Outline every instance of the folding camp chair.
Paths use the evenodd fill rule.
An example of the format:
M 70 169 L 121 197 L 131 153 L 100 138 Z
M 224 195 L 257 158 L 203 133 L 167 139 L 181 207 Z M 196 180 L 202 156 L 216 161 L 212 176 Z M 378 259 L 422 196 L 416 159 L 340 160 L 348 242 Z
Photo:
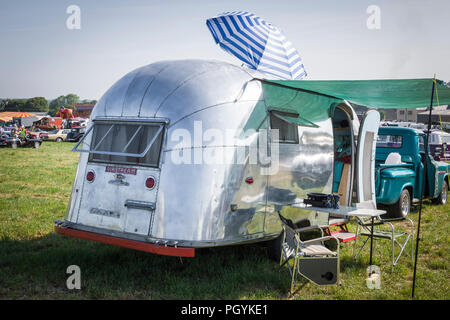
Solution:
M 322 229 L 317 225 L 312 225 L 300 228 L 296 228 L 292 221 L 284 217 L 278 212 L 280 219 L 281 219 L 284 232 L 284 238 L 282 244 L 282 249 L 280 261 L 280 268 L 287 265 L 292 278 L 290 292 L 292 293 L 296 285 L 295 281 L 297 272 L 302 276 L 311 281 L 319 285 L 332 285 L 337 283 L 339 276 L 339 240 L 333 236 L 323 236 Z M 312 230 L 320 230 L 322 236 L 311 240 L 301 241 L 300 233 Z M 323 242 L 331 239 L 336 241 L 337 247 L 336 252 L 332 251 L 325 246 Z M 295 260 L 291 268 L 290 261 Z
M 396 265 L 400 257 L 404 251 L 414 260 L 413 250 L 414 224 L 412 220 L 408 218 L 393 218 L 385 219 L 378 217 L 373 224 L 373 239 L 383 239 L 391 241 L 392 266 Z M 361 237 L 367 237 L 356 253 L 357 241 L 355 241 L 353 251 L 353 258 L 356 259 L 364 247 L 367 243 L 371 236 L 371 231 L 372 223 L 370 218 L 366 218 L 356 217 L 357 226 L 356 235 L 357 239 Z M 401 229 L 394 227 L 393 223 L 403 221 L 411 225 L 409 232 L 409 228 L 403 227 Z M 409 242 L 411 242 L 411 254 L 404 250 Z M 395 248 L 396 244 L 400 250 L 396 256 L 395 254 Z

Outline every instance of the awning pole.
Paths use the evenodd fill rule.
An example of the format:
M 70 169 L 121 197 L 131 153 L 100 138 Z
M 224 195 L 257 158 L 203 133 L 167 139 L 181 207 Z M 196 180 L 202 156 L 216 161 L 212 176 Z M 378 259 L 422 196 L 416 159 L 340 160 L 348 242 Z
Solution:
M 421 192 L 419 207 L 419 212 L 418 227 L 416 239 L 416 248 L 415 252 L 414 271 L 413 275 L 412 294 L 412 298 L 414 298 L 415 286 L 416 274 L 418 254 L 419 247 L 420 233 L 421 216 L 423 199 L 425 187 L 426 182 L 428 178 L 427 166 L 429 158 L 429 152 L 428 148 L 429 136 L 431 129 L 432 110 L 433 106 L 434 95 L 435 81 L 435 76 L 432 82 L 432 88 L 431 99 L 428 122 L 428 130 L 426 135 L 426 139 L 424 143 L 425 153 L 424 169 L 422 185 Z

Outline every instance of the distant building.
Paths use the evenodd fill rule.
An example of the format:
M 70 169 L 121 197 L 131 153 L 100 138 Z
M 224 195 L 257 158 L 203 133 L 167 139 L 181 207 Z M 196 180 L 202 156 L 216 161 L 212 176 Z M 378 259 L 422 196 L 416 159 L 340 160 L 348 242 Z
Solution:
M 385 116 L 384 121 L 396 121 L 397 119 L 397 109 L 380 109 L 378 110 L 383 111 Z
M 73 111 L 74 117 L 87 118 L 89 118 L 95 105 L 96 104 L 86 104 L 80 103 L 82 104 L 76 104 Z
M 404 122 L 413 122 L 417 123 L 418 121 L 417 117 L 418 113 L 425 111 L 427 108 L 406 109 L 403 109 L 399 108 L 398 110 L 397 108 L 397 121 Z
M 444 124 L 450 123 L 450 106 L 440 106 L 438 107 L 434 107 L 432 111 L 431 120 L 432 124 L 440 124 L 441 121 Z M 428 123 L 429 114 L 429 110 L 427 110 L 428 108 L 423 111 L 417 114 L 417 122 L 424 123 Z

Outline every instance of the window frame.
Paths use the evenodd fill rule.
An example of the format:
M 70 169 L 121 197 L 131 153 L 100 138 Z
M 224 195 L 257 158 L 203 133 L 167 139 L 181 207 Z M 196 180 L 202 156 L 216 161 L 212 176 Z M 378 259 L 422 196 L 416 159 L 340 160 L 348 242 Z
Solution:
M 273 117 L 274 117 L 286 124 L 288 126 L 294 126 L 296 130 L 294 130 L 295 132 L 295 140 L 281 140 L 279 134 L 279 138 L 276 142 L 284 144 L 299 144 L 299 128 L 298 130 L 299 125 L 286 121 L 282 116 L 298 117 L 298 114 L 286 112 L 284 112 L 276 110 L 271 110 L 269 113 L 269 117 L 270 127 L 271 131 L 279 128 L 273 128 L 272 121 Z
M 163 143 L 165 142 L 166 129 L 168 122 L 167 120 L 158 119 L 154 120 L 134 119 L 101 119 L 92 120 L 92 124 L 72 150 L 74 152 L 80 152 L 89 153 L 89 162 L 112 164 L 117 164 L 148 167 L 159 168 L 161 163 Z M 143 152 L 139 153 L 132 153 L 108 151 L 99 151 L 95 150 L 106 137 L 115 125 L 128 125 L 136 125 L 138 128 L 135 133 L 123 150 L 126 150 L 129 144 L 136 136 L 142 126 L 149 126 L 158 127 L 158 130 L 148 143 Z M 123 161 L 113 161 L 93 159 L 92 155 L 96 154 L 125 157 L 131 157 L 140 159 L 146 157 L 153 145 L 157 140 L 161 135 L 161 142 L 158 159 L 155 163 L 135 163 Z M 111 126 L 97 144 L 92 151 L 92 145 L 88 145 L 88 149 L 77 149 L 89 135 L 92 131 L 92 137 L 93 135 L 95 124 L 111 124 Z

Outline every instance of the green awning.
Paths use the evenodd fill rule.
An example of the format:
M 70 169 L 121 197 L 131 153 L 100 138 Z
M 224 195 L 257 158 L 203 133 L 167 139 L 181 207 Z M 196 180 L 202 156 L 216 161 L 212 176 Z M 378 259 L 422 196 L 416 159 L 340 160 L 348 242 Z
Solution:
M 413 79 L 391 80 L 327 80 L 321 81 L 297 80 L 262 80 L 265 85 L 279 86 L 277 90 L 298 90 L 315 94 L 319 94 L 337 99 L 344 99 L 350 102 L 361 105 L 374 108 L 385 108 L 389 109 L 394 108 L 414 108 L 429 107 L 431 100 L 431 95 L 433 79 Z M 437 106 L 439 101 L 439 105 L 446 105 L 450 104 L 450 87 L 440 80 L 436 80 L 437 96 L 435 92 L 433 105 Z
M 298 118 L 289 117 L 288 121 L 305 126 L 314 126 L 314 123 L 325 120 L 332 115 L 336 106 L 346 100 L 352 103 L 372 108 L 384 108 L 389 109 L 430 107 L 433 79 L 424 79 L 384 80 L 326 80 L 322 81 L 302 80 L 268 80 L 260 79 L 263 88 L 265 111 L 261 110 L 263 106 L 260 103 L 257 109 L 261 119 L 263 112 L 276 110 L 283 112 L 289 110 L 298 114 Z M 434 96 L 433 106 L 450 104 L 450 87 L 440 80 L 436 80 L 436 90 Z M 251 116 L 249 120 L 256 120 Z

